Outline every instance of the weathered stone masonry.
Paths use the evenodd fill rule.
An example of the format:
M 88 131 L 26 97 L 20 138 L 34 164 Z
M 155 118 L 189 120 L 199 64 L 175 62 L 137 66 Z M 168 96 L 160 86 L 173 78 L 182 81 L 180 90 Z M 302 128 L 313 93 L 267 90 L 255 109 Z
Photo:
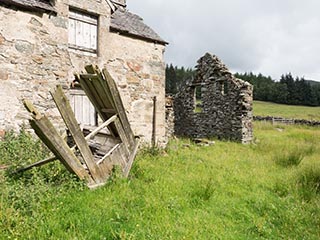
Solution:
M 165 131 L 165 67 L 163 56 L 166 43 L 154 31 L 144 24 L 141 18 L 125 9 L 126 1 L 86 0 L 59 0 L 51 1 L 29 0 L 6 0 L 0 3 L 0 130 L 17 129 L 27 122 L 28 115 L 24 109 L 21 100 L 25 98 L 31 100 L 41 111 L 46 113 L 53 121 L 63 129 L 63 124 L 48 92 L 56 85 L 61 84 L 67 92 L 74 78 L 73 73 L 82 71 L 86 64 L 96 64 L 101 68 L 106 67 L 117 82 L 125 106 L 128 112 L 128 116 L 135 134 L 141 136 L 145 142 L 150 142 L 152 137 L 152 98 L 157 95 L 157 126 L 156 139 L 160 145 L 166 142 Z M 97 51 L 93 53 L 70 48 L 69 39 L 69 27 L 70 8 L 95 16 L 98 22 L 97 41 Z
M 198 137 L 217 137 L 223 139 L 228 139 L 244 143 L 248 143 L 253 139 L 252 122 L 252 85 L 234 77 L 223 63 L 215 56 L 208 53 L 199 59 L 194 79 L 188 82 L 181 88 L 180 92 L 176 95 L 174 104 L 175 120 L 175 133 L 177 136 Z M 200 92 L 201 97 L 200 104 L 197 105 L 195 94 L 196 91 Z

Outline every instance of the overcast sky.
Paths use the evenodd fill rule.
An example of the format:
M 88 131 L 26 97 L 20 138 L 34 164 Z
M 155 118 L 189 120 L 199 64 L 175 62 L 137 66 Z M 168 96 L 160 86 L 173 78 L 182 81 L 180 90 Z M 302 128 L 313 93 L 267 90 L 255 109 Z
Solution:
M 144 18 L 145 23 L 152 27 L 161 37 L 170 43 L 166 50 L 165 57 L 167 63 L 172 63 L 179 66 L 194 67 L 198 59 L 207 52 L 215 54 L 233 71 L 262 73 L 265 75 L 269 75 L 278 80 L 281 74 L 290 72 L 294 75 L 320 81 L 320 0 L 204 0 L 200 1 L 194 0 L 127 0 L 128 9 Z

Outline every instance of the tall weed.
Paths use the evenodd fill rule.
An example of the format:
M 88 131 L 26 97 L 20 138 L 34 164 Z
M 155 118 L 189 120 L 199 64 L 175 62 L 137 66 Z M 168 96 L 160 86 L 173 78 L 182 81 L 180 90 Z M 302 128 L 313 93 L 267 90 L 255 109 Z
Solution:
M 290 147 L 287 147 L 287 149 L 283 149 L 275 158 L 275 163 L 283 167 L 287 167 L 298 166 L 302 161 L 305 157 L 313 155 L 316 151 L 316 147 L 312 144 L 311 146 L 304 146 L 296 148 L 291 150 Z
M 297 180 L 298 184 L 300 187 L 301 192 L 305 198 L 309 199 L 315 194 L 320 194 L 320 165 L 318 164 L 307 164 L 307 165 L 301 168 L 298 172 L 297 176 Z
M 304 157 L 304 153 L 298 150 L 294 151 L 291 152 L 278 155 L 275 158 L 276 165 L 277 164 L 283 167 L 288 167 L 297 166 L 300 164 Z

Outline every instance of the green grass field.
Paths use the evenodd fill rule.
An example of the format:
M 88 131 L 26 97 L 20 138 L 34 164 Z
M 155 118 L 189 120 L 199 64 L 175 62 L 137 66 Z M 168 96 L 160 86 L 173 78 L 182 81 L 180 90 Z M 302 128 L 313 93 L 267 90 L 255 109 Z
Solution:
M 276 104 L 276 103 L 258 101 L 254 101 L 253 107 L 255 116 L 277 116 L 287 118 L 305 119 L 312 120 L 320 121 L 320 107 L 295 106 L 291 105 Z
M 107 185 L 96 190 L 89 190 L 67 173 L 60 164 L 56 163 L 36 169 L 18 178 L 0 172 L 0 239 L 205 239 L 320 239 L 320 148 L 319 144 L 320 128 L 286 126 L 281 128 L 265 123 L 255 123 L 255 144 L 245 145 L 218 140 L 214 146 L 200 147 L 187 140 L 172 140 L 165 151 L 147 150 L 141 151 L 135 162 L 129 179 L 122 179 L 116 174 Z M 41 146 L 26 135 L 22 134 L 18 137 L 11 136 L 5 141 L 0 143 L 0 164 L 7 164 L 15 159 L 17 164 L 34 161 L 43 157 L 46 153 L 41 150 Z

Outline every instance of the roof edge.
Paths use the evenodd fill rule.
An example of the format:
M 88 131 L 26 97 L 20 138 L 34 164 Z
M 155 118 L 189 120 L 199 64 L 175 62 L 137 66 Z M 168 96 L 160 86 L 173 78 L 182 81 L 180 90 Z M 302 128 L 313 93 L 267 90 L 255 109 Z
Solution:
M 57 12 L 53 6 L 47 7 L 33 6 L 27 5 L 17 2 L 10 0 L 1 0 L 0 4 L 3 4 L 9 6 L 11 5 L 21 9 L 34 11 L 39 12 L 45 13 L 44 12 L 48 13 L 52 13 L 57 14 Z
M 133 37 L 137 39 L 144 40 L 148 42 L 152 42 L 158 44 L 164 45 L 168 45 L 169 43 L 165 41 L 158 40 L 151 38 L 150 38 L 136 34 L 128 32 L 129 31 L 122 30 L 111 26 L 110 28 L 110 32 L 119 33 L 129 37 Z
M 114 4 L 125 8 L 127 7 L 127 4 L 123 4 L 113 0 L 109 0 Z

